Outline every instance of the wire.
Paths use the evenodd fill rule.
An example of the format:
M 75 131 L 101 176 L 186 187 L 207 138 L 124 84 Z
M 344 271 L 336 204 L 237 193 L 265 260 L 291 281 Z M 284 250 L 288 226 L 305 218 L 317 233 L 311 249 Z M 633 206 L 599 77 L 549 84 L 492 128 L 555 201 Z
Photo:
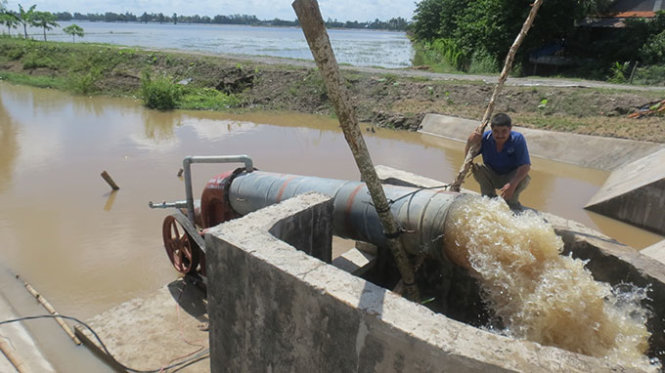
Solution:
M 421 191 L 426 190 L 444 188 L 446 188 L 450 186 L 448 184 L 444 184 L 444 185 L 428 187 L 420 187 L 416 190 L 412 192 L 403 195 L 393 200 L 390 200 L 389 204 L 391 205 L 398 201 L 398 200 L 402 199 L 411 195 L 413 195 Z
M 137 373 L 158 373 L 162 371 L 174 368 L 182 367 L 190 364 L 203 358 L 205 354 L 198 354 L 201 356 L 193 356 L 187 359 L 156 370 L 139 370 L 128 367 L 118 361 L 111 353 L 96 332 L 86 323 L 74 317 L 58 314 L 56 315 L 43 315 L 20 317 L 21 318 L 0 321 L 0 326 L 11 323 L 25 321 L 48 318 L 54 318 L 59 317 L 73 321 L 85 327 L 89 331 L 90 331 L 97 341 L 98 341 L 105 353 L 112 361 L 127 371 Z M 207 349 L 202 352 L 208 353 L 210 349 Z

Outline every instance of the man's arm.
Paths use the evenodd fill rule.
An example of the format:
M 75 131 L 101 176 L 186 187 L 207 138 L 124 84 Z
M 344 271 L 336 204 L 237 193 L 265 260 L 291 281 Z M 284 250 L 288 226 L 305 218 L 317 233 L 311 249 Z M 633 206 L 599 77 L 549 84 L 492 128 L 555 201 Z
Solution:
M 472 147 L 476 150 L 475 151 L 473 155 L 474 157 L 479 154 L 481 146 L 482 134 L 478 132 L 475 131 L 471 133 L 471 134 L 468 138 L 465 147 L 464 155 L 466 156 Z
M 516 188 L 519 184 L 528 174 L 530 170 L 530 164 L 524 164 L 518 167 L 513 178 L 500 189 L 500 195 L 506 200 L 511 199 Z

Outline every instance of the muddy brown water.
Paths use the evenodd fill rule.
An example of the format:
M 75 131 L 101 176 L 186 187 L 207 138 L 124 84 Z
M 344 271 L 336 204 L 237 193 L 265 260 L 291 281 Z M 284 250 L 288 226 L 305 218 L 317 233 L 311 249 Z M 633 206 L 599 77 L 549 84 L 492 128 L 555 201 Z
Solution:
M 335 119 L 294 113 L 249 113 L 238 115 L 224 113 L 179 111 L 161 112 L 144 109 L 138 101 L 129 99 L 72 96 L 58 91 L 23 87 L 0 83 L 0 230 L 2 263 L 32 283 L 62 313 L 86 319 L 130 298 L 145 295 L 178 277 L 163 251 L 161 233 L 162 220 L 170 211 L 148 209 L 148 201 L 171 201 L 184 199 L 184 183 L 176 176 L 185 156 L 248 154 L 260 170 L 333 178 L 358 180 L 359 173 Z M 533 157 L 532 182 L 521 198 L 525 205 L 581 222 L 639 250 L 660 241 L 663 237 L 581 209 L 608 177 L 608 172 L 581 168 Z M 364 128 L 364 134 L 374 162 L 444 181 L 452 181 L 462 161 L 463 144 L 416 133 Z M 231 165 L 193 165 L 194 191 L 199 194 L 208 177 L 236 167 Z M 113 194 L 99 175 L 105 169 L 122 189 Z M 478 185 L 469 178 L 464 186 L 477 191 Z

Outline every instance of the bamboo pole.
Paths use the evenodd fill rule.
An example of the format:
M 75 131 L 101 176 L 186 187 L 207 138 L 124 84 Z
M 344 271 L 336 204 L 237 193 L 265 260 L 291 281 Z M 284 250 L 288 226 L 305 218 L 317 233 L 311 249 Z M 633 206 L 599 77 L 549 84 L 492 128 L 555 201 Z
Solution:
M 117 185 L 108 173 L 104 170 L 101 174 L 101 176 L 111 187 L 114 191 L 119 189 L 118 185 Z
M 503 68 L 488 105 L 480 125 L 476 128 L 475 132 L 482 134 L 488 124 L 494 109 L 496 100 L 508 76 L 513 64 L 515 55 L 519 47 L 522 43 L 532 25 L 538 11 L 544 0 L 535 0 L 529 13 L 520 31 L 509 50 Z M 459 192 L 462 184 L 471 166 L 474 157 L 479 150 L 479 144 L 472 144 L 469 149 L 465 157 L 464 163 L 459 172 L 454 182 L 449 187 L 450 190 Z
M 362 179 L 366 184 L 377 212 L 381 221 L 388 245 L 393 255 L 405 286 L 407 298 L 415 301 L 419 300 L 419 292 L 415 281 L 414 272 L 399 237 L 400 230 L 390 210 L 390 206 L 386 198 L 358 124 L 354 109 L 339 70 L 320 11 L 317 0 L 296 0 L 291 4 L 297 15 L 313 56 L 322 75 L 330 98 L 334 106 L 346 140 L 352 152 Z
M 12 349 L 7 342 L 0 338 L 0 350 L 4 355 L 10 363 L 19 373 L 24 373 L 28 371 L 24 368 L 24 364 L 18 356 L 14 353 Z
M 24 285 L 28 292 L 35 297 L 38 301 L 51 315 L 58 316 L 59 314 L 49 302 L 34 289 L 31 285 L 24 281 Z M 75 335 L 71 328 L 64 321 L 61 317 L 54 317 L 56 321 L 74 342 L 75 344 L 80 345 L 81 343 L 79 339 Z

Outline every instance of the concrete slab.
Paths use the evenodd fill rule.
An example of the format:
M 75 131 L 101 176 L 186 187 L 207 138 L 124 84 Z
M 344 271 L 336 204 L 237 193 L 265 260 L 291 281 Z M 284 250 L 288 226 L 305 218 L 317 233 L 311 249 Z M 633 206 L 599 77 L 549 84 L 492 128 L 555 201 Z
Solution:
M 24 372 L 57 372 L 51 364 L 44 356 L 41 351 L 37 346 L 32 336 L 21 322 L 3 325 L 0 331 L 0 336 L 3 349 L 13 357 L 11 362 L 5 354 L 0 353 L 0 372 L 13 372 L 17 371 Z M 4 295 L 0 291 L 0 320 L 5 321 L 19 318 Z
M 660 262 L 661 263 L 665 264 L 665 239 L 659 242 L 644 249 L 640 251 L 642 254 L 650 257 Z
M 584 208 L 665 235 L 665 150 L 660 150 L 621 167 L 615 170 L 606 181 L 599 191 L 592 198 Z
M 210 372 L 210 366 L 208 348 L 207 315 L 205 293 L 190 282 L 180 279 L 158 290 L 149 296 L 131 300 L 94 317 L 87 322 L 99 336 L 114 358 L 126 366 L 136 370 L 151 370 L 169 372 L 175 371 L 184 372 Z M 103 348 L 88 330 L 77 327 L 77 334 L 86 336 L 88 340 L 83 342 L 89 347 L 96 350 L 103 356 Z M 165 368 L 184 361 L 189 362 L 170 369 Z M 117 364 L 113 364 L 116 368 L 120 368 Z
M 22 364 L 23 372 L 84 372 L 108 373 L 112 371 L 84 347 L 75 344 L 53 318 L 42 318 L 0 325 L 0 341 Z M 0 321 L 12 320 L 27 316 L 40 316 L 49 314 L 42 306 L 26 289 L 24 285 L 24 280 L 0 263 Z M 0 353 L 0 372 L 16 372 L 2 353 Z M 53 306 L 58 310 L 58 304 L 54 302 Z M 67 324 L 71 325 L 71 320 L 64 320 Z M 48 300 L 48 294 L 42 295 Z M 38 289 L 38 284 L 34 284 Z
M 656 143 L 565 133 L 533 129 L 514 126 L 514 129 L 524 134 L 528 143 L 530 154 L 534 156 L 585 167 L 610 171 L 625 164 L 639 159 L 659 150 L 665 149 L 665 145 Z M 479 121 L 436 114 L 427 114 L 422 123 L 421 133 L 430 134 L 464 142 L 480 123 Z

